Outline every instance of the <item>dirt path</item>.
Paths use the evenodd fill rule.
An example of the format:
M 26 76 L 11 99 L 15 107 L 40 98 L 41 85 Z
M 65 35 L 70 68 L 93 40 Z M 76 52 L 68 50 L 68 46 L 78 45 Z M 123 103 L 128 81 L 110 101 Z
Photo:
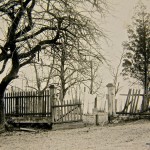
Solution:
M 150 121 L 145 121 L 141 120 L 139 121 L 127 123 L 124 125 L 120 124 L 120 125 L 111 126 L 99 127 L 101 126 L 95 127 L 88 127 L 76 129 L 66 130 L 49 131 L 47 132 L 33 133 L 21 132 L 5 133 L 1 135 L 0 136 L 0 150 L 150 150 L 150 146 L 146 144 L 150 142 Z

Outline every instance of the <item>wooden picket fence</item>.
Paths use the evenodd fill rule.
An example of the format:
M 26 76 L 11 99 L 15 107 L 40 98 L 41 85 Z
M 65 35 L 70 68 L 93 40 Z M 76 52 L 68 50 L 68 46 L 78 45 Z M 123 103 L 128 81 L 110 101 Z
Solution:
M 18 92 L 6 93 L 5 96 L 5 102 L 4 100 L 5 106 L 5 115 L 7 116 L 16 117 L 33 116 L 49 116 L 51 115 L 50 98 L 50 91 L 48 90 L 40 94 L 37 92 L 32 91 L 28 92 Z
M 116 112 L 117 114 L 128 115 L 150 115 L 150 113 L 147 111 L 149 111 L 149 107 L 147 110 L 144 110 L 142 109 L 143 105 L 143 100 L 145 99 L 144 94 L 141 94 L 141 91 L 136 89 L 137 90 L 133 89 L 129 89 L 127 96 L 126 94 L 121 94 L 127 97 L 126 98 L 126 99 L 124 107 L 122 111 L 118 112 Z
M 64 102 L 56 102 L 55 98 L 54 97 L 54 90 L 51 94 L 51 92 L 52 91 L 48 90 L 40 94 L 32 91 L 28 92 L 18 92 L 6 93 L 4 98 L 5 110 L 5 114 L 6 118 L 12 118 L 18 122 L 28 122 L 28 123 L 32 122 L 37 123 L 35 122 L 46 123 L 60 123 L 73 122 L 82 121 L 82 117 L 81 102 L 68 101 Z

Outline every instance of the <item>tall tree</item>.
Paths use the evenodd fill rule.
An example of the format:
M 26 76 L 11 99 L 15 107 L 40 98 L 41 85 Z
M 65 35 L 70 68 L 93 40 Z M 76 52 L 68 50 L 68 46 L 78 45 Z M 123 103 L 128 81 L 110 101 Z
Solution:
M 141 2 L 136 8 L 136 13 L 133 18 L 133 23 L 128 28 L 128 38 L 129 40 L 123 43 L 124 49 L 125 49 L 125 53 L 123 63 L 123 75 L 125 76 L 129 75 L 134 78 L 138 80 L 140 82 L 144 89 L 144 94 L 147 95 L 148 93 L 148 85 L 150 81 L 149 77 L 150 65 L 149 67 L 150 61 L 150 13 L 148 12 L 146 12 L 146 6 L 144 6 Z M 142 106 L 146 109 L 148 103 L 146 98 L 145 97 L 144 106 Z
M 1 76 L 0 87 L 0 124 L 4 124 L 4 103 L 3 99 L 6 88 L 12 80 L 17 78 L 20 68 L 28 64 L 30 64 L 37 54 L 39 55 L 40 51 L 44 50 L 48 47 L 52 47 L 56 45 L 61 45 L 61 38 L 63 33 L 67 33 L 71 39 L 78 39 L 78 41 L 91 45 L 93 43 L 86 39 L 92 40 L 94 42 L 97 36 L 101 34 L 89 17 L 82 14 L 80 16 L 80 11 L 79 4 L 83 5 L 84 4 L 91 6 L 91 3 L 93 8 L 101 13 L 103 12 L 103 8 L 105 8 L 105 0 L 99 0 L 91 1 L 93 0 L 80 1 L 76 0 L 72 1 L 64 0 L 58 0 L 54 1 L 48 0 L 42 0 L 38 1 L 34 0 L 8 0 L 4 1 L 0 1 L 0 17 L 1 25 L 0 29 L 4 35 L 1 39 L 0 46 L 0 58 L 1 66 L 0 72 Z M 69 27 L 75 29 L 73 30 L 77 32 L 74 34 L 68 30 Z M 74 17 L 71 17 L 70 14 L 74 14 Z M 80 39 L 81 35 L 83 37 L 81 41 Z M 64 22 L 65 19 L 68 22 Z M 71 24 L 73 26 L 67 26 Z M 5 28 L 2 28 L 4 24 Z
M 52 56 L 50 55 L 55 55 L 55 62 L 57 62 L 58 63 L 53 66 L 57 73 L 56 76 L 59 78 L 57 78 L 60 82 L 61 99 L 63 99 L 65 95 L 65 94 L 70 87 L 79 82 L 81 82 L 86 81 L 85 74 L 83 78 L 83 72 L 86 73 L 87 67 L 90 65 L 87 65 L 88 62 L 86 61 L 86 66 L 84 61 L 85 55 L 90 56 L 95 58 L 98 60 L 102 61 L 102 59 L 104 59 L 100 53 L 100 47 L 98 50 L 95 48 L 95 44 L 97 46 L 98 37 L 105 37 L 102 33 L 102 31 L 98 30 L 98 25 L 97 27 L 95 23 L 93 27 L 93 21 L 89 21 L 91 20 L 87 16 L 83 16 L 79 11 L 79 13 L 75 12 L 70 7 L 70 13 L 64 15 L 64 12 L 62 11 L 55 12 L 54 18 L 57 20 L 62 20 L 61 26 L 65 28 L 67 32 L 62 32 L 60 31 L 61 36 L 59 38 L 60 45 L 53 45 L 52 49 L 47 50 L 46 54 L 50 57 Z M 51 7 L 47 8 L 48 14 L 52 12 Z M 38 79 L 38 84 L 36 85 L 41 85 L 41 84 L 40 80 L 43 81 L 43 79 Z M 38 76 L 37 75 L 37 71 L 35 70 L 36 77 L 40 77 Z M 48 32 L 47 34 L 47 39 L 48 37 Z M 86 20 L 86 24 L 85 26 L 85 22 Z M 43 66 L 47 67 L 46 65 Z M 49 67 L 51 67 L 50 64 Z M 35 65 L 34 68 L 36 67 L 37 68 Z M 81 12 L 81 7 L 80 10 Z

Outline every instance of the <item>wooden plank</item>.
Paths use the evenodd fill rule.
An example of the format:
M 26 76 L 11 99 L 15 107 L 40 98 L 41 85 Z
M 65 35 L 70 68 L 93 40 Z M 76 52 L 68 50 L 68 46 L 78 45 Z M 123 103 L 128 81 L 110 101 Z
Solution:
M 9 104 L 8 97 L 8 93 L 6 93 L 5 96 L 5 114 L 7 114 L 9 110 L 8 108 Z
M 62 123 L 68 123 L 79 122 L 83 120 L 67 120 L 69 121 L 65 121 Z M 62 122 L 54 122 L 54 124 L 61 124 Z
M 136 113 L 137 112 L 137 108 L 140 94 L 140 90 L 136 90 L 136 92 L 135 92 L 133 101 L 131 113 Z
M 16 110 L 19 112 L 16 112 L 17 116 L 19 115 L 20 107 L 20 102 L 19 93 L 18 91 L 16 97 L 15 102 L 14 100 L 15 103 L 14 103 L 16 106 L 16 102 L 19 104 L 17 104 L 18 108 Z
M 140 112 L 136 113 L 129 113 L 131 112 L 126 113 L 120 112 L 116 112 L 116 114 L 129 115 L 134 115 L 145 116 L 143 115 L 148 116 L 150 116 L 150 113 L 146 113 L 145 111 L 145 113 L 141 112 L 143 113 Z
M 60 118 L 60 111 L 60 107 L 58 107 L 58 114 L 57 120 L 59 123 L 60 121 L 60 119 L 59 120 L 58 118 Z M 58 100 L 58 104 L 59 106 L 59 102 Z
M 61 122 L 63 122 L 63 117 L 64 119 L 63 114 L 63 110 L 64 106 L 62 106 L 61 108 L 60 106 L 61 112 Z M 63 104 L 63 102 L 60 103 Z
M 131 112 L 136 113 L 137 111 L 137 104 L 139 103 L 137 103 L 139 96 L 139 91 L 141 90 L 136 90 L 136 94 L 133 106 L 133 111 Z
M 34 100 L 35 96 L 34 91 L 31 91 L 31 96 L 32 94 L 31 101 L 31 112 L 34 113 Z M 33 116 L 34 116 L 34 115 L 33 114 Z
M 12 114 L 13 113 L 12 110 L 12 102 L 14 98 L 14 91 L 11 95 L 10 102 L 10 113 Z
M 81 103 L 76 103 L 74 104 L 69 102 L 68 104 L 64 104 L 60 105 L 62 104 L 57 105 L 53 105 L 53 107 L 61 107 L 70 106 L 81 105 Z
M 43 114 L 44 112 L 44 96 L 42 92 L 41 99 L 41 110 Z
M 14 114 L 13 111 L 13 101 L 15 98 L 14 93 L 15 95 L 14 91 L 12 94 L 14 95 L 11 97 L 11 106 L 10 104 L 11 109 L 10 107 L 11 111 L 9 111 L 13 114 Z
M 25 95 L 28 93 L 26 92 L 27 93 L 23 92 L 23 95 L 24 99 L 23 97 L 24 105 L 24 114 L 27 113 L 27 109 L 26 106 L 27 108 L 26 102 L 27 104 L 27 98 L 26 100 Z
M 16 127 L 15 131 L 20 131 L 33 132 L 38 132 L 38 131 L 33 129 L 27 128 L 19 128 L 17 129 Z
M 72 110 L 73 116 L 73 120 L 76 120 L 76 110 L 78 109 L 74 109 L 74 106 L 72 106 L 73 112 Z M 75 101 L 73 99 L 73 104 L 75 104 Z
M 16 98 L 18 94 L 17 92 L 14 92 L 14 96 L 15 95 L 12 99 L 12 107 L 11 105 L 12 109 L 12 113 L 16 113 L 15 110 L 16 112 L 15 107 Z
M 47 112 L 50 112 L 50 99 L 49 95 L 49 91 L 48 89 L 46 93 L 47 97 L 46 95 L 47 105 Z
M 34 90 L 32 93 L 34 96 L 32 100 L 32 112 L 35 113 L 35 108 L 36 110 L 35 104 L 36 102 L 34 101 L 36 100 L 35 97 L 36 93 Z
M 79 104 L 80 114 L 80 120 L 82 120 L 82 110 L 81 105 L 80 106 Z M 80 105 L 81 103 L 81 102 L 80 100 Z
M 58 113 L 58 108 L 54 107 L 51 107 L 52 114 L 53 122 L 57 119 Z M 53 101 L 55 102 L 52 103 L 56 105 L 57 102 Z
M 44 94 L 44 111 L 46 114 L 47 110 L 47 91 L 45 89 Z
M 80 112 L 79 108 L 79 106 L 76 110 L 76 120 L 79 120 L 79 110 Z
M 133 113 L 134 102 L 136 98 L 136 93 L 137 95 L 136 91 L 137 92 L 134 88 L 132 91 L 133 91 L 133 94 L 131 94 L 132 99 L 131 97 L 130 111 L 128 112 Z
M 50 123 L 51 122 L 50 118 L 46 117 L 40 117 L 38 116 L 34 117 L 30 116 L 26 116 L 24 117 L 12 117 L 12 121 L 13 119 L 15 123 Z M 7 117 L 6 118 L 7 120 Z
M 28 98 L 27 96 L 28 106 L 28 113 L 31 113 L 31 91 L 28 92 L 29 96 Z
M 33 97 L 34 99 L 33 91 L 30 91 L 30 96 L 31 94 L 30 101 L 30 112 L 33 113 Z M 34 116 L 33 114 L 32 117 Z
M 19 92 L 19 97 L 21 97 L 21 98 L 17 98 L 19 99 L 19 113 L 23 113 L 23 108 L 22 107 L 23 103 L 22 100 L 22 92 Z
M 140 88 L 138 91 L 138 95 L 136 101 L 134 109 L 134 111 L 136 114 L 138 105 L 140 94 Z
M 51 113 L 52 113 L 51 118 L 52 122 L 54 122 L 54 118 L 55 120 L 53 113 L 55 112 L 52 112 L 56 110 L 53 108 L 54 102 L 54 93 L 55 95 L 54 90 L 54 86 L 52 84 L 50 87 L 50 101 Z
M 9 105 L 8 104 L 9 113 L 11 113 L 11 108 L 10 110 L 11 106 L 11 97 L 10 99 L 11 95 L 10 94 L 12 93 L 8 93 L 9 95 L 8 99 Z
M 19 99 L 16 95 L 15 102 L 15 110 L 16 108 L 15 112 L 17 118 L 19 115 Z
M 79 104 L 77 111 L 77 120 L 81 119 L 80 118 L 80 106 Z M 79 98 L 79 102 L 80 104 L 80 100 Z
M 26 97 L 26 113 L 30 113 L 30 92 L 28 92 L 26 93 L 28 97 Z
M 71 116 L 70 120 L 74 119 L 73 118 L 72 111 L 70 111 Z M 72 106 L 74 105 L 70 105 L 70 110 L 72 110 Z M 69 103 L 71 104 L 71 99 Z
M 122 112 L 125 112 L 125 114 L 128 110 L 129 100 L 130 102 L 131 89 L 129 89 L 127 97 L 124 108 Z
M 19 113 L 22 113 L 22 96 L 21 94 L 22 94 L 21 90 L 19 93 L 19 97 L 21 97 L 21 98 L 17 98 L 19 99 Z
M 23 116 L 21 115 L 26 116 L 32 116 L 35 115 L 33 116 L 40 115 L 36 117 L 38 117 L 42 116 L 46 113 L 34 113 L 30 112 L 32 113 L 22 113 L 24 114 L 20 113 L 19 112 L 19 116 Z M 16 116 L 16 114 L 12 113 L 14 114 L 10 113 L 7 113 L 7 116 L 13 115 L 11 116 Z M 47 113 L 45 114 L 51 115 L 51 113 Z
M 122 96 L 128 96 L 128 94 L 119 94 Z M 139 94 L 139 96 L 144 96 L 144 94 Z M 131 95 L 135 95 L 137 94 L 133 94 Z
M 135 99 L 133 108 L 133 112 L 136 113 L 137 109 L 136 111 L 136 102 L 138 101 L 139 95 L 139 91 L 141 90 L 136 90 L 136 94 L 137 94 Z
M 30 109 L 29 109 L 31 114 L 33 114 L 32 108 L 34 107 L 32 107 L 33 103 L 33 91 L 30 91 L 30 99 L 29 97 L 30 101 L 29 99 L 29 105 Z M 32 116 L 33 118 L 33 115 Z
M 27 109 L 29 108 L 27 108 L 28 102 L 26 96 L 28 94 L 27 90 L 25 93 L 24 91 L 24 108 L 25 112 L 23 113 L 27 113 Z
M 52 121 L 53 122 L 55 122 L 57 115 L 58 111 L 57 113 L 57 108 L 51 106 L 50 110 L 52 113 L 52 117 L 51 115 Z M 57 104 L 55 103 L 57 102 L 53 101 L 53 105 Z M 49 104 L 52 105 L 52 103 Z
M 22 103 L 21 108 L 22 110 L 21 112 L 23 115 L 24 111 L 24 102 L 23 91 L 21 93 L 21 99 Z M 22 115 L 22 117 L 23 117 L 23 116 Z
M 34 113 L 37 113 L 38 111 L 38 104 L 37 100 L 38 102 L 36 95 L 37 95 L 37 91 L 35 91 L 34 94 L 35 94 L 34 101 Z
M 67 99 L 67 113 L 70 111 L 69 108 L 69 101 Z M 67 114 L 68 117 L 67 121 L 68 119 L 68 122 L 70 117 L 68 116 L 71 114 Z
M 64 106 L 64 114 L 66 114 L 66 106 Z M 65 115 L 64 118 L 65 121 L 67 121 L 67 115 Z M 64 100 L 64 105 L 66 105 L 66 102 Z
M 7 100 L 5 95 L 7 94 L 5 92 L 4 97 L 4 109 L 5 107 L 4 112 L 6 115 L 7 109 L 6 104 L 7 106 Z
M 45 89 L 44 94 L 44 110 L 46 114 L 47 111 L 47 91 Z
M 25 111 L 25 107 L 24 103 L 25 101 L 24 97 L 24 93 L 23 90 L 21 94 L 22 98 L 22 112 L 24 115 Z M 22 117 L 23 117 L 23 116 L 22 115 Z

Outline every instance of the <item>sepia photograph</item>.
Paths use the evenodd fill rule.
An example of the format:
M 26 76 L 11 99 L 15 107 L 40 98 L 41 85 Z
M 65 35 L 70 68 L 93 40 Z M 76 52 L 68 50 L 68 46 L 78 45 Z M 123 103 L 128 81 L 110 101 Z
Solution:
M 0 0 L 0 150 L 150 150 L 150 46 L 150 0 Z

